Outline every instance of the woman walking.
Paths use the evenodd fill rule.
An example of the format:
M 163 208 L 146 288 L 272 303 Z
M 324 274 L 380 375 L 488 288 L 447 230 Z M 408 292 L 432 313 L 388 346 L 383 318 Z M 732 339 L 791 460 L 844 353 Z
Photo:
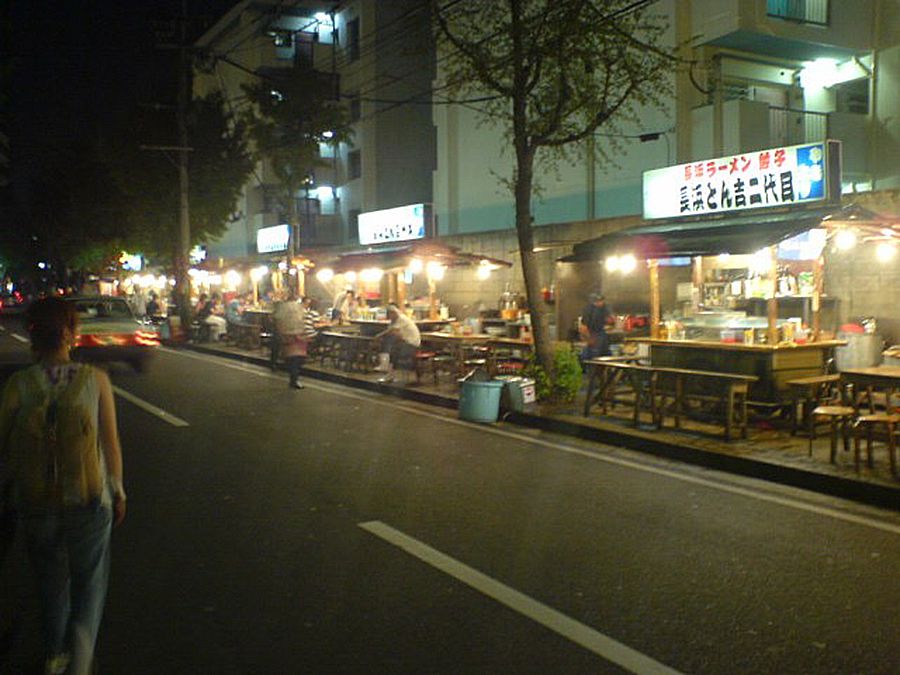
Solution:
M 75 305 L 61 298 L 46 298 L 30 305 L 27 322 L 35 364 L 14 374 L 7 383 L 0 405 L 0 462 L 5 483 L 10 483 L 24 534 L 29 559 L 36 576 L 40 598 L 47 673 L 90 673 L 108 586 L 111 526 L 123 522 L 126 509 L 122 460 L 112 388 L 108 374 L 91 366 L 73 362 L 69 356 L 78 330 Z

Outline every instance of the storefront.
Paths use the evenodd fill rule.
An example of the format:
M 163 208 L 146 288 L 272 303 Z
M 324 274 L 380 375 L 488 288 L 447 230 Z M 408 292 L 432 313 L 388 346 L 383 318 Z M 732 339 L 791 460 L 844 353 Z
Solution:
M 681 165 L 644 173 L 644 225 L 582 242 L 561 263 L 580 266 L 583 273 L 560 276 L 583 281 L 592 275 L 615 309 L 619 305 L 642 307 L 649 314 L 650 337 L 633 339 L 648 352 L 652 365 L 719 371 L 758 376 L 750 397 L 758 403 L 779 403 L 791 379 L 822 373 L 833 349 L 841 343 L 835 339 L 840 298 L 827 295 L 823 280 L 827 255 L 836 255 L 849 237 L 872 242 L 887 265 L 900 243 L 900 228 L 862 208 L 840 205 L 839 145 L 830 142 L 773 149 Z M 586 293 L 570 283 L 567 292 Z

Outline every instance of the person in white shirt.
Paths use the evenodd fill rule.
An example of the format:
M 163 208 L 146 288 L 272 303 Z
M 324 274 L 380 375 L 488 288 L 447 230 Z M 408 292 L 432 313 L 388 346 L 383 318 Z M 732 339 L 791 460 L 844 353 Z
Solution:
M 421 343 L 421 338 L 419 330 L 413 320 L 392 303 L 387 306 L 387 315 L 391 322 L 388 328 L 375 337 L 391 341 L 383 350 L 390 352 L 390 367 L 388 371 L 383 377 L 379 378 L 379 382 L 394 382 L 394 368 L 409 370 L 415 370 L 415 355 Z

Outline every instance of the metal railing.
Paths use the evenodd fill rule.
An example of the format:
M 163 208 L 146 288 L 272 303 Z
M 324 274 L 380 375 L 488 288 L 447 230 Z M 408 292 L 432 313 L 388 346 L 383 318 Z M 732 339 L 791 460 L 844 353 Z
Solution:
M 813 112 L 773 106 L 769 108 L 770 135 L 774 146 L 785 146 L 824 141 L 828 138 L 828 127 L 829 117 L 827 113 Z
M 767 0 L 767 16 L 803 23 L 825 26 L 829 26 L 829 0 Z

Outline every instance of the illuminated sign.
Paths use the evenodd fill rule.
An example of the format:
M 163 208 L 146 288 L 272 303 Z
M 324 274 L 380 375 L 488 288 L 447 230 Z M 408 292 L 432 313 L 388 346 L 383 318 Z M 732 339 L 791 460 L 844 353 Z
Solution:
M 645 219 L 701 216 L 750 209 L 829 202 L 840 198 L 840 148 L 838 141 L 823 142 L 762 150 L 726 157 L 700 161 L 643 172 L 643 210 Z
M 363 245 L 377 244 L 422 239 L 430 235 L 433 230 L 433 221 L 431 204 L 415 204 L 395 208 L 358 214 L 358 222 L 359 242 Z
M 119 259 L 122 269 L 128 271 L 141 271 L 143 266 L 143 259 L 141 254 L 131 254 L 126 252 L 122 252 Z
M 259 253 L 269 253 L 286 251 L 288 247 L 290 230 L 287 224 L 280 225 L 264 228 L 257 231 L 257 249 Z
M 199 245 L 195 245 L 189 252 L 189 258 L 190 264 L 196 265 L 204 261 L 207 257 L 207 250 L 205 246 Z

